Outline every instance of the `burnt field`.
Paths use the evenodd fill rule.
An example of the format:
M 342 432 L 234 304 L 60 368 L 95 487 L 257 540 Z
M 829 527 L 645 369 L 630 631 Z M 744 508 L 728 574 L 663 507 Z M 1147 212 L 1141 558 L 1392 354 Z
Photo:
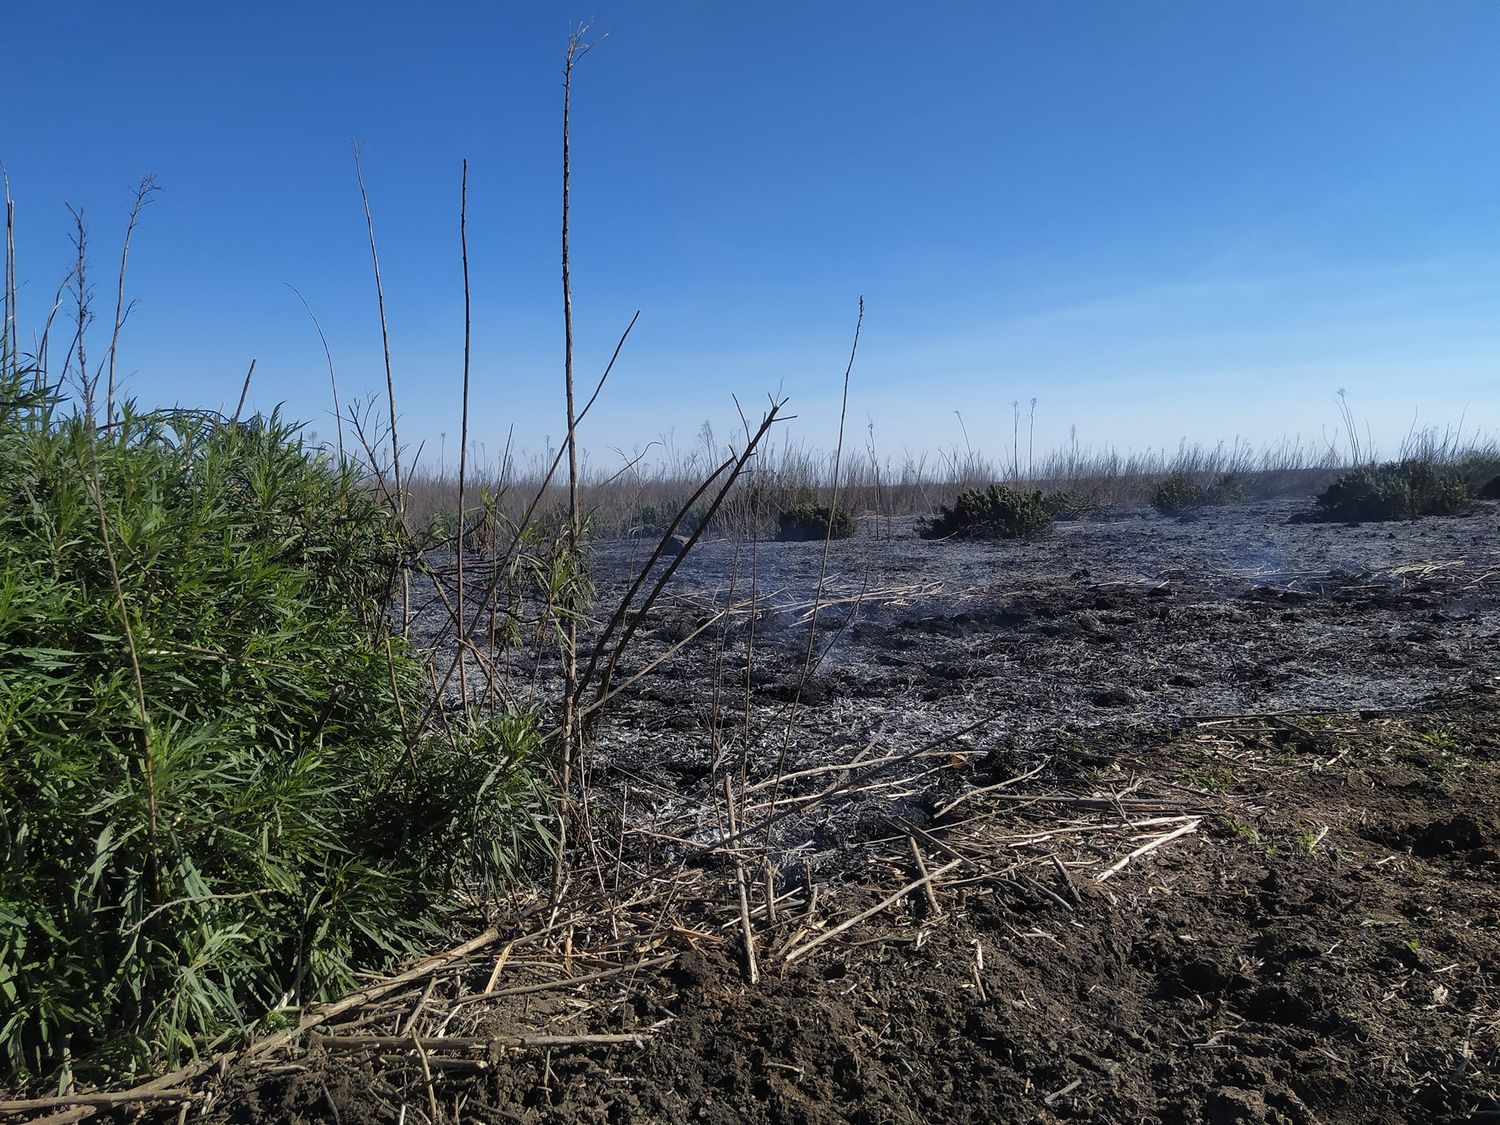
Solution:
M 217 1080 L 208 1109 L 216 1120 L 397 1121 L 409 1114 L 460 1121 L 998 1121 L 1327 1122 L 1500 1120 L 1500 536 L 1493 507 L 1467 518 L 1355 525 L 1290 522 L 1297 505 L 1271 501 L 1174 521 L 1144 511 L 1060 524 L 1042 540 L 992 544 L 923 541 L 902 524 L 831 545 L 820 597 L 824 544 L 702 542 L 684 561 L 613 676 L 620 693 L 595 727 L 584 779 L 591 824 L 561 904 L 521 895 L 473 943 L 337 1018 L 307 1049 L 246 1060 Z M 651 547 L 622 539 L 595 548 L 601 605 L 614 605 Z M 557 666 L 514 651 L 511 679 L 549 692 Z

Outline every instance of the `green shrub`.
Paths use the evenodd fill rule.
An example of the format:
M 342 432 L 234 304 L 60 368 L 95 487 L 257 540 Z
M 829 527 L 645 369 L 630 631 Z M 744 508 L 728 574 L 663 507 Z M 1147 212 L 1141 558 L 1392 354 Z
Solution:
M 1053 523 L 1040 492 L 1024 493 L 999 484 L 991 484 L 988 488 L 968 490 L 959 495 L 952 506 L 942 506 L 936 515 L 920 524 L 918 530 L 920 537 L 928 539 L 959 538 L 982 539 L 999 539 L 1037 536 L 1047 531 Z
M 799 541 L 849 538 L 856 534 L 857 526 L 851 514 L 842 507 L 805 503 L 779 513 L 777 518 L 778 526 L 777 539 L 783 541 Z
M 459 529 L 459 520 L 457 508 L 443 507 L 432 513 L 421 531 L 421 537 L 424 542 L 440 546 L 445 545 L 450 546 L 456 542 Z
M 1473 500 L 1466 477 L 1458 468 L 1422 460 L 1410 460 L 1363 467 L 1342 475 L 1316 499 L 1322 519 L 1354 522 L 1415 519 L 1424 516 L 1451 516 L 1467 511 Z
M 0 1052 L 13 1079 L 49 1073 L 69 1049 L 77 1071 L 100 1077 L 160 1065 L 225 1044 L 283 1005 L 333 997 L 351 988 L 357 975 L 417 948 L 459 881 L 506 878 L 545 840 L 541 748 L 532 719 L 518 714 L 429 736 L 404 727 L 424 710 L 424 669 L 398 638 L 388 643 L 384 612 L 396 562 L 397 526 L 353 470 L 303 449 L 294 429 L 274 418 L 260 428 L 214 424 L 200 415 L 143 416 L 132 412 L 97 436 L 97 460 L 87 425 L 24 389 L 23 373 L 0 381 L 0 851 Z
M 1163 515 L 1183 515 L 1205 507 L 1234 503 L 1244 498 L 1244 490 L 1237 478 L 1226 474 L 1211 484 L 1199 483 L 1183 473 L 1176 473 L 1158 484 L 1152 495 L 1151 505 Z

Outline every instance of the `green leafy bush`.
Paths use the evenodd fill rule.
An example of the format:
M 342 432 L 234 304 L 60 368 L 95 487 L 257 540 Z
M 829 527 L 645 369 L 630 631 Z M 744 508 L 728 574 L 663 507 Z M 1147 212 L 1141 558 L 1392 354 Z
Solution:
M 285 1005 L 335 996 L 355 983 L 355 974 L 415 949 L 458 882 L 507 877 L 545 842 L 542 750 L 533 721 L 523 715 L 454 726 L 439 736 L 406 729 L 425 704 L 422 664 L 386 632 L 384 610 L 396 561 L 397 525 L 353 470 L 303 449 L 294 429 L 274 418 L 260 427 L 222 425 L 196 414 L 125 415 L 95 439 L 79 417 L 66 417 L 19 372 L 0 380 L 0 850 L 0 1051 L 13 1078 L 49 1073 L 67 1048 L 77 1070 L 99 1076 L 132 1071 L 219 1046 Z
M 857 525 L 852 515 L 841 506 L 831 506 L 812 503 L 805 503 L 778 513 L 778 541 L 798 541 L 851 538 L 856 533 Z
M 1321 517 L 1330 520 L 1358 522 L 1413 519 L 1425 516 L 1448 516 L 1462 513 L 1472 504 L 1472 497 L 1467 479 L 1461 469 L 1424 460 L 1410 460 L 1362 467 L 1340 477 L 1316 499 Z
M 999 484 L 992 484 L 986 488 L 969 490 L 960 494 L 952 506 L 942 506 L 936 515 L 919 525 L 919 536 L 928 539 L 956 538 L 997 539 L 1037 536 L 1047 531 L 1053 523 L 1040 492 L 1024 493 Z

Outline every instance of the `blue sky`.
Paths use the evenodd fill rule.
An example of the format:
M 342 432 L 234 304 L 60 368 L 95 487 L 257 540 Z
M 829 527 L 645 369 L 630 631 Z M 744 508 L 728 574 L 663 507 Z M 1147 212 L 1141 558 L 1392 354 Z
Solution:
M 561 57 L 570 22 L 590 18 L 611 36 L 581 63 L 575 86 L 574 272 L 580 382 L 591 382 L 635 308 L 642 318 L 583 440 L 598 464 L 669 432 L 687 447 L 705 418 L 726 432 L 735 407 L 778 390 L 791 396 L 796 439 L 830 447 L 858 296 L 868 311 L 851 393 L 851 423 L 893 456 L 960 443 L 958 410 L 976 447 L 1006 448 L 1013 401 L 1037 398 L 1037 440 L 1142 447 L 1333 432 L 1338 387 L 1387 446 L 1419 420 L 1494 428 L 1500 356 L 1500 3 L 1345 2 L 711 3 L 200 3 L 13 0 L 7 11 L 7 90 L 0 145 L 17 203 L 23 333 L 38 322 L 69 261 L 67 202 L 86 208 L 104 320 L 131 186 L 152 172 L 164 189 L 136 232 L 128 290 L 140 302 L 121 347 L 129 391 L 146 403 L 231 404 L 254 357 L 253 407 L 282 403 L 324 436 L 332 432 L 323 350 L 288 281 L 305 293 L 327 332 L 345 397 L 383 393 L 378 321 L 349 141 L 360 138 L 380 245 L 404 438 L 456 450 L 463 313 L 456 224 L 460 160 L 470 159 L 469 239 L 475 315 L 473 434 L 493 454 L 514 424 L 517 444 L 534 450 L 563 430 L 557 216 Z

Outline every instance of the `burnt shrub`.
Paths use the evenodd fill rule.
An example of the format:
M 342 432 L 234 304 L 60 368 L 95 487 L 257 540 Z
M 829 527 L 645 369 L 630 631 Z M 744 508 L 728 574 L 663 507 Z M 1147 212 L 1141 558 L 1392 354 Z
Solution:
M 1362 467 L 1341 476 L 1316 499 L 1321 517 L 1328 520 L 1355 522 L 1416 519 L 1422 516 L 1449 516 L 1459 514 L 1468 509 L 1472 501 L 1469 484 L 1460 469 L 1423 460 L 1409 460 Z
M 960 494 L 951 506 L 942 506 L 934 516 L 919 525 L 918 534 L 925 539 L 963 538 L 972 539 L 1000 539 L 1030 537 L 1045 533 L 1051 527 L 1052 517 L 1045 506 L 1041 492 L 1024 493 L 1003 485 L 993 484 L 986 488 L 969 490 Z
M 677 533 L 689 535 L 695 532 L 705 523 L 707 511 L 703 505 L 697 505 L 683 513 L 680 502 L 668 500 L 660 504 L 646 503 L 635 514 L 630 523 L 630 534 L 637 537 L 660 538 L 677 521 L 675 529 Z
M 1224 505 L 1243 499 L 1244 490 L 1234 475 L 1225 475 L 1210 483 L 1203 483 L 1179 472 L 1160 482 L 1154 491 L 1151 500 L 1152 507 L 1164 515 L 1175 516 L 1187 514 L 1204 507 Z
M 777 518 L 778 527 L 777 538 L 782 541 L 803 541 L 829 538 L 836 539 L 850 538 L 856 533 L 856 523 L 851 514 L 841 506 L 831 506 L 807 502 L 780 512 Z
M 1047 514 L 1054 520 L 1065 521 L 1079 519 L 1094 507 L 1072 490 L 1060 490 L 1042 494 L 1040 503 Z

